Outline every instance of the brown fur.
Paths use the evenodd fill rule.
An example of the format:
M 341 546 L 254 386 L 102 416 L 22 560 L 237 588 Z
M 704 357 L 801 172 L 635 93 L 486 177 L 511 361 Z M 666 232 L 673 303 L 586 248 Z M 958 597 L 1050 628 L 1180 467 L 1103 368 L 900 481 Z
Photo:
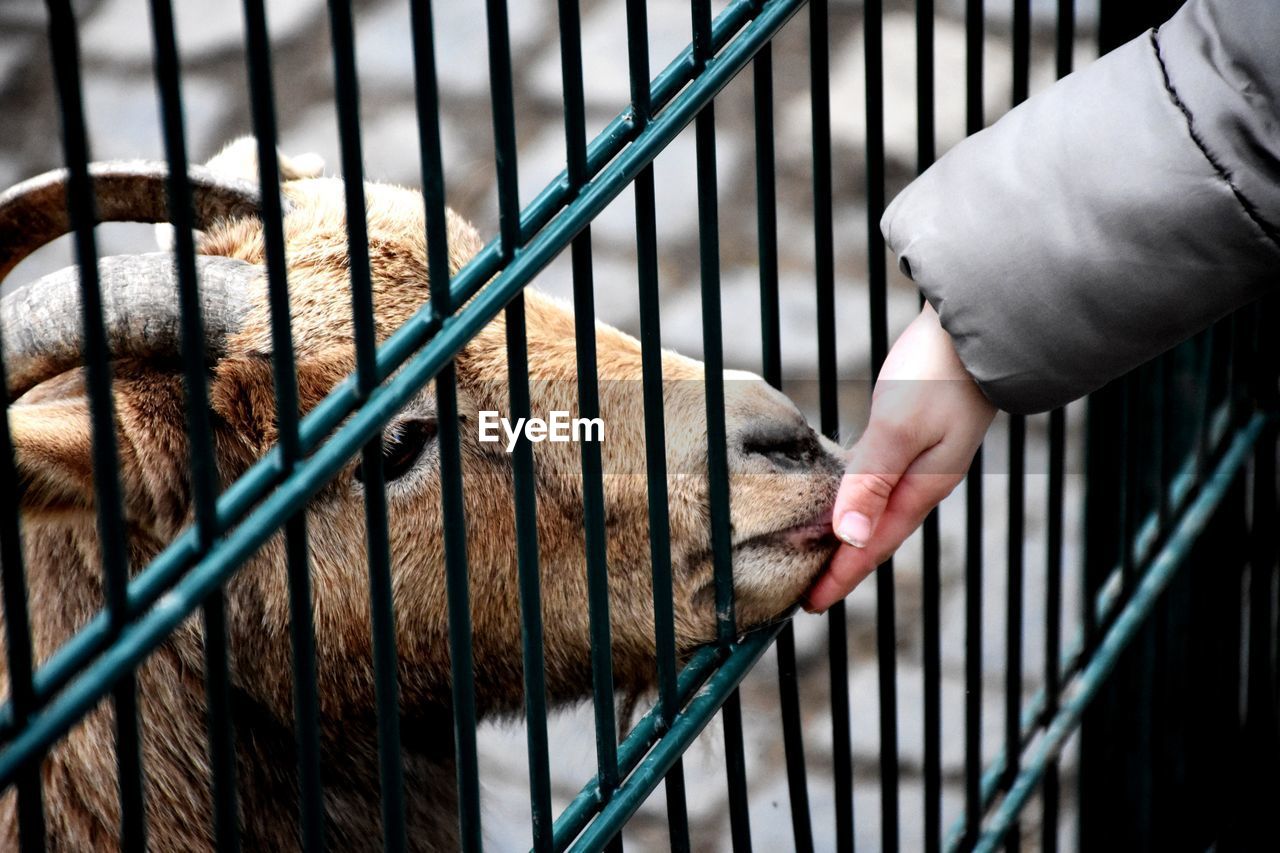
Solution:
M 736 609 L 743 628 L 775 618 L 800 596 L 835 544 L 824 526 L 842 465 L 782 396 L 755 379 L 727 383 Z M 334 850 L 369 849 L 380 845 L 375 714 L 362 488 L 353 463 L 309 505 L 306 513 L 315 618 L 328 837 Z M 433 443 L 413 470 L 387 487 L 411 846 L 427 851 L 456 847 L 449 667 L 437 454 Z M 43 660 L 102 608 L 102 592 L 93 509 L 89 427 L 79 370 L 40 384 L 10 411 L 24 490 L 24 530 L 35 653 Z M 226 586 L 240 803 L 245 849 L 296 849 L 298 842 L 288 597 L 282 536 L 276 534 Z M 468 343 L 457 359 L 477 702 L 481 716 L 516 713 L 523 700 L 511 465 L 503 446 L 478 442 L 475 413 L 485 408 L 508 412 L 505 331 L 501 316 Z M 623 689 L 643 690 L 654 680 L 654 639 L 638 341 L 597 324 L 615 679 Z M 205 850 L 212 846 L 201 622 L 193 617 L 139 669 L 149 841 L 155 850 Z M 354 369 L 342 182 L 312 177 L 284 185 L 294 207 L 285 222 L 300 404 L 306 412 Z M 170 368 L 128 362 L 115 365 L 119 442 L 132 566 L 142 567 L 191 520 L 182 381 Z M 574 701 L 590 693 L 580 448 L 576 444 L 536 443 L 538 516 L 548 692 L 553 703 Z M 677 640 L 681 655 L 714 638 L 702 364 L 668 352 L 663 360 Z M 42 768 L 52 850 L 114 850 L 118 819 L 112 715 L 107 701 L 52 750 Z M 211 375 L 217 461 L 228 484 L 276 441 L 268 307 L 263 296 Z M 372 183 L 365 188 L 378 336 L 383 339 L 424 305 L 428 292 L 422 199 L 416 192 Z M 544 296 L 526 293 L 533 413 L 578 409 L 572 313 Z M 199 251 L 263 262 L 261 223 L 242 219 L 221 223 L 203 235 Z M 461 268 L 482 245 L 474 228 L 448 213 L 450 268 Z M 210 165 L 255 178 L 242 141 Z M 0 801 L 0 847 L 16 843 L 13 792 Z M 406 407 L 405 417 L 434 417 L 433 385 Z M 801 446 L 771 455 L 747 447 L 758 434 Z

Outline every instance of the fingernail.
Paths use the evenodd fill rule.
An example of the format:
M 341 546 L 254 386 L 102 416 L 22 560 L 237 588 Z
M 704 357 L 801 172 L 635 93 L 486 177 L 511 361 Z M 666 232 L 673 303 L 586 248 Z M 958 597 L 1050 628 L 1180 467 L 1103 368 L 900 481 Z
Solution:
M 843 541 L 856 548 L 865 548 L 870 538 L 872 530 L 871 520 L 862 513 L 851 511 L 844 514 L 835 530 L 837 536 Z

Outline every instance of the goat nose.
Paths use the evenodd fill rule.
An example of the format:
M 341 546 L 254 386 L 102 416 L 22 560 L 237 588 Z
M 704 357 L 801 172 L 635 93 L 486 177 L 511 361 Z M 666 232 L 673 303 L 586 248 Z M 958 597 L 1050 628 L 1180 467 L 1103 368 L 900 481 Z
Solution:
M 775 465 L 787 468 L 811 466 L 825 454 L 817 436 L 806 422 L 802 414 L 790 399 L 755 375 L 741 371 L 725 371 L 726 420 L 731 444 L 743 457 L 763 457 Z
M 745 455 L 763 457 L 777 467 L 786 468 L 810 467 L 823 456 L 823 450 L 815 433 L 806 426 L 796 428 L 788 424 L 766 423 L 744 433 L 741 437 L 741 450 Z

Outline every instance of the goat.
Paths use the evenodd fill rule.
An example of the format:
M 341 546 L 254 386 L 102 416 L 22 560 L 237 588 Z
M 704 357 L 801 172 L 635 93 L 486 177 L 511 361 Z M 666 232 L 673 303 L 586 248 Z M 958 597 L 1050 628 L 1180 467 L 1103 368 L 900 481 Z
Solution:
M 19 474 L 33 643 L 37 661 L 45 658 L 103 607 L 88 404 L 84 387 L 77 273 L 73 267 L 18 289 L 0 304 L 11 428 Z M 457 828 L 436 416 L 430 385 L 390 421 L 384 441 L 410 845 L 419 851 L 456 848 Z M 734 373 L 726 396 L 734 579 L 740 629 L 777 619 L 799 598 L 835 548 L 828 519 L 842 467 L 836 447 L 818 438 L 791 401 L 756 377 Z M 376 848 L 381 837 L 362 485 L 355 460 L 306 507 L 315 625 L 327 837 L 335 850 Z M 131 566 L 143 566 L 192 520 L 183 383 L 176 361 L 179 323 L 172 255 L 157 254 L 100 260 L 105 321 L 112 350 L 120 468 Z M 216 459 L 221 482 L 229 483 L 265 454 L 277 438 L 254 140 L 244 138 L 192 174 Z M 288 592 L 282 536 L 277 533 L 226 585 L 241 830 L 246 849 L 295 849 L 299 843 Z M 503 444 L 477 441 L 478 411 L 508 412 L 504 323 L 499 315 L 456 356 L 477 703 L 480 716 L 515 714 L 524 698 L 511 465 Z M 639 341 L 597 323 L 609 576 L 615 680 L 622 690 L 644 690 L 655 681 L 655 641 L 649 555 Z M 157 850 L 205 850 L 213 847 L 205 703 L 203 633 L 191 618 L 138 669 L 149 842 Z M 285 233 L 300 407 L 306 413 L 354 369 L 343 182 L 284 161 Z M 682 657 L 715 638 L 702 363 L 665 351 L 662 358 L 677 646 Z M 579 448 L 545 441 L 534 446 L 548 698 L 562 704 L 589 696 L 591 679 Z M 114 850 L 119 816 L 112 711 L 104 702 L 50 751 L 42 767 L 50 845 L 65 850 Z M 428 296 L 424 201 L 417 191 L 368 182 L 367 216 L 377 335 L 383 339 L 422 307 Z M 533 412 L 576 411 L 574 322 L 570 309 L 531 290 L 526 301 Z M 0 279 L 35 247 L 67 231 L 65 176 L 57 172 L 0 195 Z M 92 169 L 99 219 L 165 222 L 164 167 L 152 164 L 104 164 Z M 446 212 L 450 269 L 456 273 L 482 246 L 477 230 L 452 211 Z M 16 796 L 0 799 L 0 847 L 16 847 Z

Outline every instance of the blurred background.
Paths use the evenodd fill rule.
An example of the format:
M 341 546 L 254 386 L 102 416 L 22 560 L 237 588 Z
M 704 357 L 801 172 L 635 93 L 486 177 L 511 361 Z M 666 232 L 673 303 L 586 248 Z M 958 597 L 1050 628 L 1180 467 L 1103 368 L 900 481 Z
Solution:
M 830 2 L 834 208 L 842 441 L 855 439 L 865 418 L 869 372 L 862 7 L 856 0 Z M 817 420 L 808 12 L 800 12 L 774 45 L 779 244 L 784 388 Z M 163 158 L 146 0 L 80 0 L 78 7 L 91 158 Z M 498 232 L 483 0 L 447 0 L 434 3 L 447 202 L 489 238 Z M 761 370 L 751 78 L 743 73 L 716 100 L 716 116 L 726 365 Z M 367 178 L 415 187 L 420 185 L 408 0 L 362 0 L 355 5 L 365 167 Z M 62 165 L 59 124 L 41 3 L 0 3 L 0 188 Z M 250 128 L 240 4 L 176 0 L 188 149 L 198 163 Z M 282 149 L 287 153 L 318 152 L 333 171 L 339 161 L 327 16 L 322 0 L 268 0 Z M 559 42 L 554 0 L 510 0 L 508 9 L 515 74 L 520 198 L 525 205 L 565 167 Z M 656 160 L 663 345 L 697 357 L 702 352 L 693 127 Z M 922 755 L 919 546 L 913 539 L 896 560 L 902 848 L 921 849 Z M 785 850 L 792 846 L 775 669 L 771 651 L 743 685 L 752 833 L 759 850 Z M 873 584 L 852 594 L 848 609 L 857 845 L 865 851 L 879 848 L 879 731 Z M 963 593 L 964 497 L 957 493 L 942 506 L 942 600 L 944 821 L 949 824 L 962 807 Z M 984 753 L 988 761 L 1000 748 L 1003 726 L 1006 470 L 1002 419 L 989 440 L 985 471 L 984 674 Z M 809 793 L 818 849 L 834 846 L 834 821 L 825 619 L 801 614 L 796 623 Z M 887 0 L 884 19 L 887 175 L 889 199 L 912 177 L 916 167 L 915 9 L 907 0 Z M 485 723 L 481 735 L 485 838 L 493 850 L 527 849 L 530 835 L 524 731 L 519 721 Z M 616 0 L 582 0 L 589 135 L 597 132 L 627 105 L 625 6 Z M 1024 681 L 1028 697 L 1038 689 L 1043 653 L 1046 418 L 1028 419 Z M 602 320 L 638 332 L 633 199 L 628 189 L 592 225 L 598 312 Z M 720 729 L 713 723 L 684 761 L 695 850 L 729 849 L 727 800 Z M 964 137 L 964 1 L 938 0 L 935 37 L 938 151 Z M 553 788 L 561 808 L 595 772 L 590 708 L 560 710 L 551 719 Z M 990 122 L 1009 107 L 1011 94 L 1010 2 L 987 2 L 985 112 Z M 687 0 L 649 0 L 649 55 L 656 74 L 691 40 Z M 1077 612 L 1081 450 L 1074 440 L 1068 451 L 1065 638 L 1074 636 Z M 1053 82 L 1056 1 L 1034 0 L 1032 92 Z M 665 807 L 660 788 L 625 831 L 631 849 L 666 848 Z M 151 226 L 104 225 L 99 230 L 102 255 L 155 250 Z M 39 251 L 13 273 L 10 282 L 25 281 L 73 262 L 66 238 Z M 889 264 L 891 336 L 917 312 L 917 293 Z M 1096 57 L 1096 0 L 1077 1 L 1076 65 Z M 1067 750 L 1063 771 L 1063 843 L 1073 843 L 1074 749 Z M 566 255 L 540 275 L 534 287 L 567 297 L 572 293 Z M 1034 807 L 1021 827 L 1029 845 L 1035 842 Z

